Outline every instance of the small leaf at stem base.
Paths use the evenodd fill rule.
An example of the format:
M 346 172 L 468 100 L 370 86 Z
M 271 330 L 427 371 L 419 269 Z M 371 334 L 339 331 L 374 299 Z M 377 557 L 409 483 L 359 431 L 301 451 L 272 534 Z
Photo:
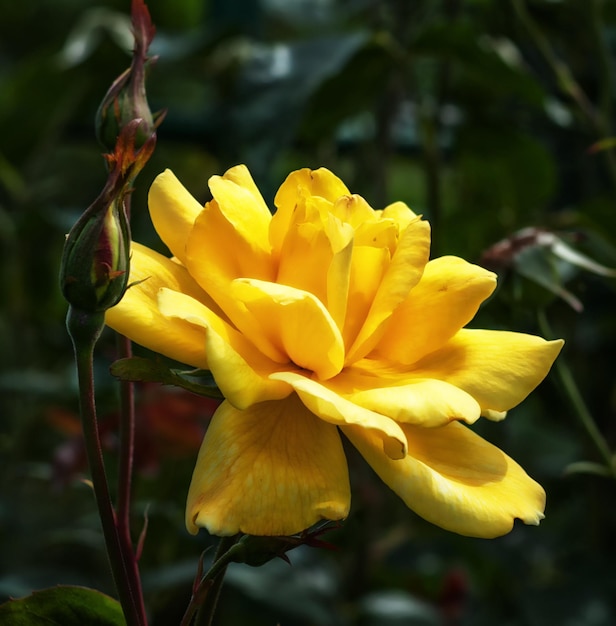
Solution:
M 169 368 L 161 360 L 152 360 L 140 357 L 131 357 L 116 361 L 110 366 L 111 374 L 120 379 L 135 382 L 158 382 L 165 385 L 177 386 L 202 396 L 223 399 L 222 395 L 209 372 L 202 370 L 183 371 Z M 194 380 L 188 380 L 188 376 Z

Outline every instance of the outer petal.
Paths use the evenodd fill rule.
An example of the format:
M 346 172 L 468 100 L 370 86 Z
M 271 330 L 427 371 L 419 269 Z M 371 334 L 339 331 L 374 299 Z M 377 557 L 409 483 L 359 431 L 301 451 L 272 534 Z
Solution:
M 272 379 L 288 382 L 293 387 L 304 404 L 310 411 L 325 421 L 339 426 L 353 424 L 375 433 L 376 438 L 381 441 L 381 448 L 389 457 L 397 459 L 404 458 L 406 451 L 406 439 L 400 426 L 389 418 L 354 404 L 338 395 L 315 381 L 294 372 L 282 372 L 270 375 Z
M 462 329 L 444 347 L 428 355 L 413 365 L 413 372 L 418 376 L 443 380 L 467 392 L 478 401 L 483 411 L 488 410 L 502 412 L 510 409 L 522 401 L 545 377 L 563 345 L 563 340 L 547 341 L 539 337 L 516 332 Z
M 342 369 L 344 361 L 344 347 L 340 331 L 323 305 L 316 297 L 305 291 L 279 284 L 247 279 L 238 279 L 232 283 L 230 294 L 245 305 L 249 315 L 253 316 L 254 324 L 247 334 L 262 351 L 276 361 L 283 363 L 290 361 L 299 367 L 313 371 L 319 378 L 326 379 L 336 375 Z
M 202 350 L 208 354 L 208 366 L 219 388 L 228 401 L 238 408 L 243 409 L 257 402 L 282 398 L 288 396 L 292 390 L 290 386 L 269 378 L 270 374 L 279 370 L 278 366 L 262 354 L 236 330 L 194 299 L 184 294 L 163 289 L 158 294 L 159 307 L 162 314 L 172 319 L 180 319 L 200 330 L 201 334 L 200 346 Z
M 402 234 L 396 250 L 390 264 L 376 293 L 367 317 L 347 356 L 347 364 L 353 363 L 364 356 L 373 349 L 381 337 L 385 322 L 389 319 L 394 310 L 405 300 L 411 290 L 420 280 L 429 257 L 430 239 L 430 228 L 428 223 L 418 219 L 409 225 Z
M 208 302 L 209 298 L 190 276 L 183 266 L 144 246 L 133 241 L 132 250 L 130 281 L 130 285 L 120 303 L 106 312 L 105 320 L 107 325 L 139 344 L 149 349 L 181 362 L 197 367 L 208 368 L 208 363 L 206 357 L 203 331 L 180 319 L 171 319 L 161 314 L 158 308 L 157 299 L 159 290 L 164 287 L 189 294 L 193 298 Z
M 213 417 L 201 448 L 188 494 L 186 513 L 186 526 L 191 533 L 196 533 L 199 527 L 205 527 L 211 534 L 227 536 L 241 532 L 254 535 L 289 535 L 302 531 L 322 519 L 338 520 L 347 517 L 350 501 L 350 491 L 347 466 L 337 428 L 313 416 L 298 400 L 295 395 L 283 401 L 260 403 L 245 411 L 239 411 L 226 402 L 221 405 Z
M 441 428 L 428 429 L 403 425 L 409 444 L 408 454 L 404 460 L 394 461 L 382 454 L 378 438 L 372 433 L 357 427 L 344 427 L 343 431 L 385 483 L 403 499 L 406 504 L 423 518 L 448 530 L 469 536 L 491 538 L 505 534 L 511 530 L 515 518 L 521 518 L 525 523 L 537 525 L 544 516 L 545 492 L 521 467 L 506 455 L 461 424 L 453 423 Z
M 352 392 L 346 397 L 354 403 L 371 410 L 388 416 L 396 421 L 426 427 L 437 427 L 442 426 L 454 420 L 460 420 L 471 424 L 480 417 L 481 411 L 479 404 L 473 397 L 457 387 L 442 381 L 431 379 L 415 379 L 406 384 L 387 387 L 376 387 Z
M 188 236 L 195 220 L 199 214 L 203 210 L 203 206 L 191 195 L 170 170 L 164 170 L 154 181 L 149 191 L 148 202 L 151 218 L 157 233 L 172 253 L 176 257 L 183 263 L 185 262 L 185 249 Z
M 427 263 L 423 276 L 403 303 L 394 311 L 387 328 L 376 349 L 379 353 L 396 362 L 410 364 L 439 348 L 459 330 L 473 319 L 480 305 L 492 292 L 496 285 L 496 278 L 493 273 L 456 257 L 448 256 L 435 259 Z

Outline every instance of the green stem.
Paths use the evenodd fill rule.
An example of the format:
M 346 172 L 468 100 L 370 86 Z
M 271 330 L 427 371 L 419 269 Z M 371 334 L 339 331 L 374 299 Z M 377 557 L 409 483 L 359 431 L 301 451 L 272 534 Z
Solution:
M 603 460 L 611 475 L 616 476 L 616 470 L 610 449 L 605 439 L 596 424 L 581 394 L 570 369 L 564 359 L 561 355 L 555 362 L 556 370 L 562 385 L 568 397 L 576 415 L 580 423 L 589 436 Z M 538 311 L 538 321 L 542 334 L 546 337 L 553 337 L 554 335 L 544 310 Z
M 567 65 L 560 60 L 554 51 L 548 40 L 532 18 L 529 13 L 524 0 L 512 0 L 513 6 L 520 20 L 532 38 L 534 42 L 557 79 L 559 86 L 575 103 L 594 129 L 597 129 L 597 113 L 581 87 L 571 73 Z
M 195 621 L 195 626 L 211 626 L 222 588 L 225 574 L 231 557 L 233 546 L 236 540 L 235 537 L 224 537 L 220 540 L 215 557 L 215 561 L 209 573 L 211 577 L 212 582 L 208 592 L 197 614 Z
M 70 305 L 67 318 L 67 328 L 73 343 L 78 377 L 80 408 L 85 445 L 87 453 L 94 493 L 97 504 L 108 556 L 118 594 L 128 626 L 145 626 L 147 622 L 139 587 L 135 582 L 130 564 L 134 559 L 131 546 L 124 545 L 119 533 L 115 511 L 112 504 L 105 470 L 96 412 L 93 375 L 93 357 L 94 347 L 104 326 L 104 313 L 89 313 L 77 310 Z
M 605 36 L 605 26 L 602 13 L 603 2 L 599 0 L 592 0 L 588 3 L 590 14 L 590 19 L 595 42 L 597 47 L 597 64 L 600 77 L 598 83 L 600 91 L 598 99 L 599 104 L 598 129 L 598 134 L 604 137 L 609 137 L 613 134 L 612 123 L 613 98 L 614 84 L 611 54 Z M 616 190 L 616 156 L 613 149 L 602 150 L 607 169 L 612 185 Z
M 238 536 L 221 538 L 215 554 L 212 565 L 195 590 L 180 626 L 189 626 L 194 615 L 198 611 L 194 624 L 196 626 L 211 626 L 227 568 L 236 553 L 234 549 Z
M 610 136 L 611 132 L 612 84 L 612 69 L 609 53 L 602 30 L 603 26 L 600 3 L 596 0 L 589 2 L 590 19 L 598 49 L 598 64 L 602 78 L 599 82 L 601 89 L 599 107 L 593 106 L 583 89 L 573 76 L 567 65 L 560 60 L 547 39 L 529 14 L 524 0 L 511 0 L 518 17 L 533 39 L 535 44 L 552 70 L 558 81 L 560 88 L 573 100 L 599 139 Z M 616 157 L 612 150 L 603 150 L 604 156 L 608 173 L 612 186 L 616 188 Z
M 600 91 L 598 96 L 599 110 L 601 111 L 602 121 L 607 124 L 608 130 L 611 125 L 613 92 L 614 84 L 612 68 L 612 61 L 609 49 L 604 34 L 605 27 L 602 14 L 603 1 L 599 0 L 590 0 L 588 4 L 590 15 L 590 20 L 597 50 L 597 67 L 600 78 L 598 85 Z

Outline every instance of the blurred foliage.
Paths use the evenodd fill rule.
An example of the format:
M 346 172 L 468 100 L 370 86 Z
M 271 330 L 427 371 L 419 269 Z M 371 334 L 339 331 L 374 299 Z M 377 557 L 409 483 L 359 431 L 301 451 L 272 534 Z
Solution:
M 158 34 L 150 51 L 160 57 L 150 69 L 148 87 L 152 110 L 169 109 L 154 156 L 143 173 L 133 199 L 135 239 L 160 248 L 145 211 L 147 187 L 158 171 L 170 166 L 197 198 L 208 199 L 207 177 L 241 161 L 248 164 L 269 203 L 288 171 L 298 167 L 328 166 L 376 208 L 399 198 L 432 221 L 434 255 L 457 254 L 477 262 L 490 247 L 528 226 L 556 233 L 578 251 L 604 265 L 616 267 L 616 157 L 613 146 L 616 3 L 605 0 L 442 0 L 438 2 L 395 0 L 149 0 Z M 0 488 L 0 597 L 19 596 L 59 583 L 85 585 L 113 593 L 91 492 L 78 478 L 83 470 L 78 447 L 67 445 L 75 435 L 76 385 L 57 276 L 64 234 L 99 192 L 106 175 L 92 128 L 96 109 L 112 80 L 130 64 L 129 0 L 41 0 L 35 3 L 3 3 L 0 25 L 0 371 Z M 604 461 L 578 420 L 561 380 L 554 374 L 502 424 L 480 424 L 479 431 L 522 464 L 548 491 L 547 518 L 538 529 L 517 526 L 510 535 L 490 542 L 451 535 L 420 520 L 388 491 L 349 447 L 354 493 L 352 514 L 343 529 L 326 535 L 339 552 L 302 548 L 291 553 L 292 567 L 277 560 L 260 569 L 231 566 L 218 624 L 251 624 L 392 626 L 396 624 L 608 626 L 616 622 L 616 582 L 611 561 L 616 545 L 616 481 L 601 476 L 563 473 L 571 463 Z M 557 335 L 568 340 L 563 355 L 600 432 L 612 449 L 616 446 L 615 278 L 597 275 L 559 259 L 536 275 L 537 254 L 527 254 L 499 264 L 499 290 L 473 324 L 538 333 L 537 310 L 542 310 Z M 156 417 L 156 453 L 138 468 L 135 536 L 146 513 L 150 523 L 142 562 L 146 597 L 154 626 L 178 623 L 188 600 L 199 554 L 211 544 L 205 533 L 189 538 L 183 526 L 184 501 L 196 448 L 164 443 L 199 439 L 210 409 L 196 408 L 197 421 L 181 413 L 176 429 L 168 427 L 177 401 L 172 399 L 167 417 Z M 98 353 L 97 376 L 100 415 L 114 415 L 118 392 L 107 370 L 114 357 L 113 337 L 105 335 Z M 574 295 L 585 308 L 577 313 L 545 281 Z M 145 420 L 152 420 L 148 386 L 138 393 Z M 106 451 L 113 468 L 116 435 L 111 427 L 106 434 Z

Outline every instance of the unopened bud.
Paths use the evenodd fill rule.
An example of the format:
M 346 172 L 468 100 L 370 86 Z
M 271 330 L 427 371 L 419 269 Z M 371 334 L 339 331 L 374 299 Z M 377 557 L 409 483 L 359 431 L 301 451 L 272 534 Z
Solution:
M 121 132 L 122 128 L 135 119 L 142 119 L 137 135 L 135 144 L 138 149 L 155 131 L 156 125 L 149 107 L 146 94 L 143 67 L 138 74 L 134 74 L 132 66 L 118 77 L 111 86 L 97 110 L 95 124 L 97 138 L 106 150 L 112 151 Z
M 152 114 L 147 99 L 145 83 L 146 70 L 156 59 L 147 57 L 147 51 L 153 39 L 155 32 L 148 10 L 143 0 L 132 0 L 131 20 L 135 43 L 131 66 L 114 81 L 102 101 L 97 111 L 95 124 L 97 138 L 107 151 L 113 151 L 118 137 L 126 125 L 137 119 L 141 120 L 135 140 L 135 148 L 140 148 L 151 136 L 162 120 L 162 114 Z
M 130 236 L 128 223 L 123 205 L 123 194 L 121 193 L 109 201 L 108 194 L 104 191 L 75 224 L 67 236 L 61 266 L 60 278 L 62 292 L 69 304 L 79 310 L 92 313 L 104 311 L 118 303 L 126 290 L 129 273 Z

